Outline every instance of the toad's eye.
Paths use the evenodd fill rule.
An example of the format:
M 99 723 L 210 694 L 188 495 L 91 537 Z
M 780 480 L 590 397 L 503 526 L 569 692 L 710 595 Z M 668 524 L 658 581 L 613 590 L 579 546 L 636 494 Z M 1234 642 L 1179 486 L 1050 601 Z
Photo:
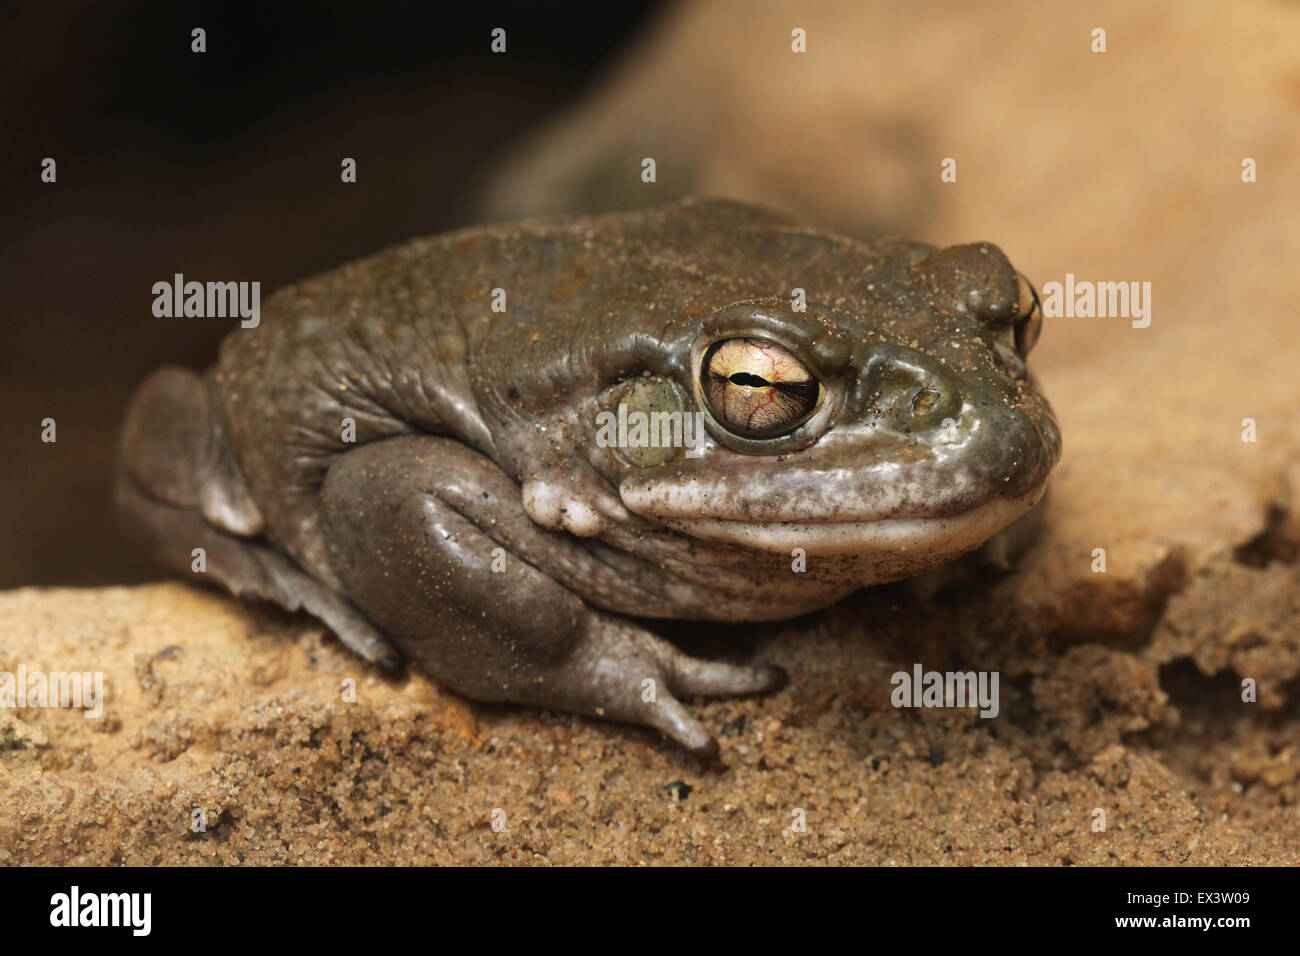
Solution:
M 761 439 L 775 437 L 791 431 L 810 417 L 818 408 L 823 392 L 820 383 L 790 351 L 770 341 L 754 338 L 733 338 L 714 343 L 705 353 L 700 372 L 702 392 L 714 417 L 721 426 L 742 437 Z
M 1014 346 L 1017 353 L 1023 358 L 1027 356 L 1039 338 L 1043 320 L 1041 305 L 1037 294 L 1032 285 L 1022 276 L 1018 276 L 1019 298 L 1017 317 L 1013 324 Z

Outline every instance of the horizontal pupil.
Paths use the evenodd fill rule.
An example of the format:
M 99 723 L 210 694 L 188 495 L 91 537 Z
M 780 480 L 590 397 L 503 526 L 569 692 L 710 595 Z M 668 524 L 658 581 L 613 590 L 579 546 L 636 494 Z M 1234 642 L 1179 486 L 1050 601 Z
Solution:
M 770 382 L 760 376 L 745 372 L 738 372 L 726 377 L 716 376 L 730 384 L 744 387 L 761 388 L 772 388 L 782 393 L 798 397 L 815 398 L 817 387 L 815 381 L 777 382 Z

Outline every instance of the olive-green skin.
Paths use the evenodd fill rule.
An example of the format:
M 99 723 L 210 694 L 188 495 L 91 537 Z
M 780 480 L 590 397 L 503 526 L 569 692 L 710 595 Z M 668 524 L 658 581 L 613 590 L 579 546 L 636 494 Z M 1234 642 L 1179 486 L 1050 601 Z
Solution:
M 1002 253 L 989 243 L 937 249 L 908 241 L 858 241 L 799 226 L 770 213 L 730 202 L 689 200 L 652 211 L 475 228 L 408 243 L 285 288 L 267 301 L 258 327 L 231 331 L 209 373 L 162 368 L 140 388 L 127 414 L 117 475 L 119 506 L 165 564 L 192 576 L 194 548 L 203 548 L 206 578 L 236 593 L 310 611 L 368 659 L 394 665 L 393 644 L 450 687 L 476 699 L 529 703 L 653 725 L 702 755 L 717 743 L 673 695 L 750 693 L 780 686 L 779 669 L 692 660 L 649 632 L 637 618 L 777 619 L 828 605 L 855 588 L 925 572 L 979 546 L 1034 505 L 1061 450 L 1055 420 L 1014 345 L 1025 287 Z M 761 339 L 787 349 L 822 385 L 815 415 L 782 435 L 748 439 L 730 428 L 701 392 L 701 365 L 710 345 L 729 338 Z M 693 449 L 611 445 L 600 426 L 621 402 L 625 411 L 698 412 L 707 432 Z

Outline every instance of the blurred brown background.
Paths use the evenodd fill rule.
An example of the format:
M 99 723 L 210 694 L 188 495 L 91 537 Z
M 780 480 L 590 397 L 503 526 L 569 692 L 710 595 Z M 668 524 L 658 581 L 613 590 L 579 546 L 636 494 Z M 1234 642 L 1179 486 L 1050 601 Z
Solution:
M 163 320 L 151 316 L 151 285 L 178 272 L 198 278 L 261 281 L 264 296 L 281 285 L 395 242 L 466 223 L 488 159 L 580 93 L 647 15 L 650 2 L 573 2 L 563 15 L 527 0 L 452 5 L 422 2 L 360 4 L 329 0 L 314 3 L 10 2 L 0 5 L 0 587 L 128 581 L 158 576 L 120 537 L 110 508 L 109 464 L 119 418 L 132 389 L 151 368 L 165 361 L 205 367 L 231 324 L 219 319 Z M 358 159 L 358 183 L 340 183 L 340 162 L 345 155 Z M 198 25 L 207 30 L 207 53 L 190 53 L 190 31 Z M 57 184 L 40 183 L 40 163 L 47 156 L 57 159 Z M 490 30 L 507 28 L 507 55 L 490 53 Z M 40 442 L 40 421 L 57 419 L 57 444 Z

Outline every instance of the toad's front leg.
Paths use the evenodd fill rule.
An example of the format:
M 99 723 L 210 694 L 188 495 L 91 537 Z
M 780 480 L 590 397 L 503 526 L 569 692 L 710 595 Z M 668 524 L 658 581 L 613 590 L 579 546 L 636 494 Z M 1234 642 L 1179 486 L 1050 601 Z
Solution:
M 529 704 L 653 726 L 701 756 L 715 755 L 718 743 L 674 696 L 743 694 L 774 690 L 785 682 L 780 668 L 702 661 L 689 657 L 629 619 L 594 609 L 540 568 L 564 567 L 571 573 L 613 574 L 569 535 L 540 528 L 526 515 L 516 483 L 484 456 L 449 438 L 404 436 L 367 445 L 348 452 L 332 465 L 322 489 L 323 521 L 331 563 L 350 598 L 420 665 L 453 689 L 475 699 Z

